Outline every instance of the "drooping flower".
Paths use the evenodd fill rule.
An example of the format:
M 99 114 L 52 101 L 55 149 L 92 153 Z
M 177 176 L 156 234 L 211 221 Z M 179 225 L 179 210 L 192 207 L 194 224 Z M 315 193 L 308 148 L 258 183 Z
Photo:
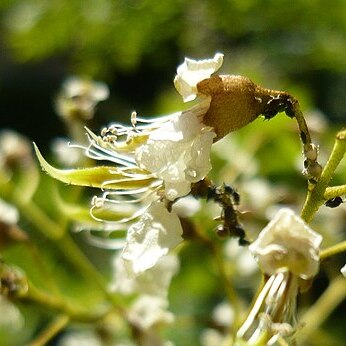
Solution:
M 298 277 L 305 280 L 309 279 L 317 274 L 319 267 L 319 247 L 322 241 L 322 236 L 314 231 L 297 215 L 291 210 L 287 208 L 282 208 L 273 219 L 260 233 L 256 241 L 251 244 L 249 249 L 254 255 L 257 260 L 262 271 L 267 275 L 271 275 L 281 270 L 287 270 Z
M 268 345 L 274 344 L 279 338 L 288 338 L 293 334 L 296 323 L 296 303 L 299 290 L 307 286 L 308 281 L 312 279 L 317 273 L 319 268 L 319 248 L 323 238 L 308 226 L 301 218 L 288 208 L 282 208 L 273 219 L 262 231 L 249 248 L 259 264 L 261 270 L 267 279 L 246 320 L 237 333 L 238 340 L 245 341 L 249 344 L 256 344 L 257 341 L 266 339 Z

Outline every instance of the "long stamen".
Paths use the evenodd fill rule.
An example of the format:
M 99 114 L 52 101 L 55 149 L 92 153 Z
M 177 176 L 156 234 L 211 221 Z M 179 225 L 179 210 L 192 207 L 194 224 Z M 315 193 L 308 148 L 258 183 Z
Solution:
M 143 195 L 140 198 L 134 198 L 134 196 L 134 194 L 127 194 L 131 197 L 133 197 L 134 199 L 128 200 L 120 199 L 109 199 L 109 195 L 111 197 L 115 196 L 116 197 L 126 195 L 125 193 L 119 193 L 107 191 L 103 194 L 102 198 L 107 200 L 108 203 L 117 204 L 125 204 L 123 203 L 130 204 L 136 204 L 141 202 L 153 195 L 162 188 L 161 184 L 154 187 L 148 187 L 144 189 L 139 193 Z M 131 192 L 129 191 L 123 191 L 126 192 Z
M 125 162 L 125 166 L 129 164 L 127 163 L 131 163 L 136 164 L 136 163 L 135 159 L 128 155 L 123 155 L 117 152 L 118 151 L 113 151 L 105 148 L 100 145 L 92 139 L 89 138 L 91 146 L 108 155 L 112 157 L 116 158 L 120 161 L 121 161 Z
M 267 295 L 275 278 L 274 276 L 271 276 L 267 281 L 265 285 L 257 298 L 255 303 L 246 320 L 242 326 L 238 331 L 237 336 L 238 338 L 242 338 L 250 328 L 254 322 L 257 315 L 258 314 Z
M 145 206 L 145 207 L 140 209 L 133 214 L 132 216 L 123 218 L 116 221 L 107 221 L 107 223 L 116 225 L 121 224 L 127 223 L 136 219 L 145 213 L 149 206 Z M 92 206 L 90 209 L 90 215 L 93 219 L 97 221 L 103 222 L 106 220 L 97 217 L 97 216 L 94 215 L 94 209 L 99 207 L 97 206 Z

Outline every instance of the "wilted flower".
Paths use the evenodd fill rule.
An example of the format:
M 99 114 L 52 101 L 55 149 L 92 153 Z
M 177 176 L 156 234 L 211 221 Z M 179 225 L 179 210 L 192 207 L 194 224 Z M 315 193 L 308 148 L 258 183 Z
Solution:
M 238 332 L 237 336 L 251 344 L 264 337 L 268 339 L 268 345 L 274 344 L 279 338 L 288 337 L 293 334 L 296 322 L 296 302 L 299 289 L 306 287 L 307 280 L 311 280 L 317 273 L 319 268 L 319 246 L 323 238 L 307 226 L 302 219 L 289 209 L 283 207 L 274 218 L 262 231 L 255 242 L 251 244 L 249 248 L 257 260 L 262 271 L 268 278 L 245 322 Z

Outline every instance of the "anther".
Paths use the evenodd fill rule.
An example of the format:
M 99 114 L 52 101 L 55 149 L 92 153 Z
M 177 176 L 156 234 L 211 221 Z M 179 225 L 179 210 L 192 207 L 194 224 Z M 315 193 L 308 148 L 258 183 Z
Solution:
M 133 127 L 136 127 L 137 121 L 137 112 L 135 111 L 134 110 L 131 114 L 131 123 Z

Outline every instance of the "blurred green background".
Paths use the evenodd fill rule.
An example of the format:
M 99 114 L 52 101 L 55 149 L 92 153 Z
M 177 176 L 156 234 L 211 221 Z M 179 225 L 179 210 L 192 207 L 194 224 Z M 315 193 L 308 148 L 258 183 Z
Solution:
M 55 136 L 66 136 L 64 125 L 55 114 L 54 101 L 63 81 L 72 74 L 105 81 L 110 88 L 110 98 L 99 105 L 91 128 L 96 131 L 110 121 L 128 121 L 130 112 L 135 108 L 140 116 L 149 116 L 181 110 L 182 100 L 172 85 L 176 69 L 185 56 L 198 59 L 212 57 L 217 50 L 225 54 L 224 64 L 220 73 L 245 75 L 257 83 L 269 88 L 286 90 L 298 98 L 306 112 L 321 111 L 337 129 L 346 124 L 346 0 L 295 0 L 290 2 L 281 0 L 227 0 L 209 1 L 187 0 L 118 1 L 104 0 L 36 0 L 0 0 L 0 129 L 9 128 L 15 129 L 36 142 L 43 152 L 50 152 L 51 141 Z M 237 167 L 230 157 L 241 150 L 257 157 L 255 173 L 276 185 L 285 184 L 289 186 L 282 203 L 302 203 L 305 182 L 295 165 L 301 151 L 296 134 L 296 124 L 282 115 L 268 123 L 256 122 L 233 136 L 235 143 L 220 144 L 213 159 L 215 179 L 219 182 L 237 180 L 238 186 L 248 179 L 241 169 L 249 169 L 249 164 Z M 201 259 L 206 250 L 203 246 L 194 244 L 181 251 L 182 270 L 172 288 L 172 311 L 183 316 L 167 334 L 172 339 L 181 340 L 176 345 L 197 345 L 200 333 L 210 322 L 210 312 L 224 294 L 220 288 L 209 256 Z M 93 297 L 89 303 L 89 287 L 47 242 L 33 232 L 32 237 L 42 248 L 43 257 L 62 283 L 63 291 L 83 304 L 92 304 L 100 297 Z M 345 304 L 336 311 L 326 328 L 311 341 L 311 345 L 321 345 L 320 340 L 334 340 L 336 345 L 342 345 Z M 20 340 L 28 340 L 40 330 L 52 316 L 43 310 L 23 306 L 22 312 L 29 323 L 23 331 Z M 52 180 L 44 175 L 36 198 L 48 214 L 55 218 L 54 199 L 46 193 L 52 189 Z M 315 291 L 305 299 L 308 303 L 316 298 L 326 286 L 327 276 L 339 275 L 338 269 L 345 260 L 338 258 L 319 279 Z M 84 249 L 100 269 L 107 273 L 108 254 L 81 241 Z M 321 134 L 318 129 L 313 129 L 320 144 L 325 144 L 324 159 L 331 148 L 334 133 Z M 17 247 L 9 251 L 8 259 L 16 259 L 29 273 L 31 264 Z M 215 226 L 209 213 L 203 212 L 196 219 L 211 228 Z M 265 225 L 265 219 L 260 217 L 255 220 L 256 230 Z M 345 174 L 340 171 L 336 181 L 345 183 Z M 253 293 L 246 284 L 245 295 L 249 300 Z M 62 194 L 70 197 L 68 188 L 62 186 Z M 272 157 L 286 157 L 287 161 L 273 160 Z M 287 138 L 277 136 L 287 130 Z M 181 298 L 182 286 L 186 295 Z M 196 319 L 185 317 L 191 313 Z M 338 238 L 331 237 L 330 244 Z M 25 220 L 24 227 L 30 228 Z

